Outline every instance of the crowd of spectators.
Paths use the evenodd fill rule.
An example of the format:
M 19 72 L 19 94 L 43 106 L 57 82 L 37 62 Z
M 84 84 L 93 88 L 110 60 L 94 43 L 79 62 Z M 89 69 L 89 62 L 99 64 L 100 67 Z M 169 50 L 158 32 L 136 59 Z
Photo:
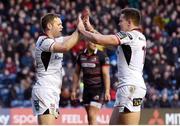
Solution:
M 147 93 L 144 104 L 144 108 L 155 108 L 153 107 L 168 108 L 172 107 L 176 108 L 180 107 L 180 26 L 180 20 L 179 16 L 180 10 L 180 0 L 98 0 L 8 0 L 1 0 L 0 3 L 0 107 L 31 107 L 31 90 L 35 80 L 35 73 L 34 52 L 36 39 L 41 32 L 39 23 L 40 17 L 49 12 L 60 14 L 63 24 L 63 35 L 70 35 L 76 28 L 76 23 L 77 15 L 84 7 L 88 7 L 91 12 L 91 18 L 96 29 L 104 34 L 113 34 L 119 31 L 120 29 L 118 25 L 120 12 L 121 9 L 127 7 L 132 7 L 140 9 L 142 14 L 142 28 L 147 40 L 147 44 L 146 59 L 144 69 L 144 77 L 147 87 Z M 73 48 L 70 52 L 64 54 L 64 73 L 62 90 L 60 106 L 64 107 L 79 106 L 82 101 L 70 102 L 70 90 L 72 82 L 72 74 L 74 69 L 75 59 L 79 52 L 85 48 L 85 44 L 82 40 L 78 45 Z M 110 58 L 111 68 L 111 83 L 113 84 L 116 80 L 117 69 L 116 66 L 116 56 L 114 51 L 106 49 L 105 50 Z M 112 98 L 111 102 L 107 103 L 105 107 L 112 107 L 115 99 L 115 91 L 111 88 L 111 94 Z M 81 98 L 83 88 L 83 83 L 81 82 L 79 92 Z

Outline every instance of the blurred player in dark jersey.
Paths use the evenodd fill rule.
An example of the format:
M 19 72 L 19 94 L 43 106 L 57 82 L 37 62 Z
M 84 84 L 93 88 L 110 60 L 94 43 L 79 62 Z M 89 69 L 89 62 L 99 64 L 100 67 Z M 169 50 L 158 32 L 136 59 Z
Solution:
M 72 100 L 76 100 L 77 98 L 77 89 L 79 85 L 80 79 L 80 74 L 81 70 L 83 74 L 82 80 L 84 84 L 83 97 L 83 103 L 85 107 L 88 117 L 88 122 L 90 125 L 97 124 L 97 123 L 96 119 L 100 109 L 105 101 L 109 101 L 110 99 L 110 85 L 109 66 L 109 59 L 105 53 L 104 52 L 97 49 L 96 44 L 89 42 L 88 41 L 87 47 L 84 51 L 84 52 L 80 54 L 77 60 L 75 72 L 73 78 L 73 82 L 71 98 Z

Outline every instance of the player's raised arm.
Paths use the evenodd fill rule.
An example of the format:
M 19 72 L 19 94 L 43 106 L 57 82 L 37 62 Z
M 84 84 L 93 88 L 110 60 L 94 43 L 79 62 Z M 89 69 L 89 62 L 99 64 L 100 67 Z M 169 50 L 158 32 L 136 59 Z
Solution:
M 58 52 L 65 52 L 69 50 L 79 41 L 80 37 L 80 35 L 77 29 L 72 35 L 65 37 L 61 36 L 61 32 L 63 28 L 61 19 L 60 19 L 59 15 L 51 13 L 48 13 L 41 18 L 41 24 L 42 30 L 44 34 L 38 37 L 36 44 L 35 52 L 36 70 L 36 76 L 37 80 L 35 84 L 33 85 L 32 94 L 32 106 L 34 114 L 35 115 L 37 116 L 38 124 L 41 125 L 51 125 L 55 124 L 55 120 L 58 116 L 59 112 L 58 113 L 59 108 L 60 92 L 62 85 L 63 74 L 62 73 L 62 64 L 63 54 Z
M 81 38 L 80 34 L 77 28 L 73 33 L 72 35 L 65 37 L 64 38 L 62 43 L 57 43 L 59 42 L 56 43 L 51 47 L 52 51 L 57 52 L 64 52 L 69 51 L 72 47 L 78 43 Z M 78 23 L 79 21 L 79 17 L 77 21 Z
M 78 17 L 79 23 L 78 21 L 78 26 L 77 26 L 80 33 L 87 39 L 97 44 L 106 45 L 116 45 L 120 44 L 119 40 L 118 39 L 115 35 L 105 35 L 93 33 L 89 31 L 86 30 L 82 20 L 81 17 L 81 15 L 79 15 Z
M 52 45 L 51 50 L 54 52 L 65 52 L 70 50 L 73 46 L 79 42 L 80 38 L 80 33 L 79 35 L 78 31 L 77 29 L 74 33 L 73 31 L 73 34 L 69 36 L 65 37 L 64 38 L 63 42 L 62 43 L 58 42 L 54 43 L 54 45 Z

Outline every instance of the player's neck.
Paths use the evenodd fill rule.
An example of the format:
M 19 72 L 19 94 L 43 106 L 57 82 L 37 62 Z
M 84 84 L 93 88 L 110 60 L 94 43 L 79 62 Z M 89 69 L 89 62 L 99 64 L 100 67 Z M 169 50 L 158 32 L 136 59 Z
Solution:
M 129 29 L 131 30 L 129 31 L 136 30 L 140 31 L 140 27 L 138 26 L 133 26 Z
M 142 29 L 140 27 L 136 27 L 138 28 L 131 29 L 131 31 L 134 30 L 141 32 L 142 32 Z
M 54 38 L 54 37 L 51 33 L 47 31 L 46 34 L 49 38 Z
M 93 49 L 89 49 L 87 50 L 89 55 L 91 55 L 95 52 L 94 51 Z

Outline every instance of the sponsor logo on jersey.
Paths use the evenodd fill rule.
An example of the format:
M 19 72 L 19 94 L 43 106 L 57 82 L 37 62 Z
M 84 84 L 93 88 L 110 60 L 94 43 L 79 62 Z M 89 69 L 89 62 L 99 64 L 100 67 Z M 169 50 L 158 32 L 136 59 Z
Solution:
M 80 60 L 84 61 L 88 59 L 86 57 L 82 57 L 81 56 Z
M 142 103 L 142 98 L 133 98 L 133 106 L 140 106 Z
M 81 63 L 82 67 L 87 67 L 92 68 L 96 67 L 96 64 L 94 63 L 82 63 L 82 65 Z

